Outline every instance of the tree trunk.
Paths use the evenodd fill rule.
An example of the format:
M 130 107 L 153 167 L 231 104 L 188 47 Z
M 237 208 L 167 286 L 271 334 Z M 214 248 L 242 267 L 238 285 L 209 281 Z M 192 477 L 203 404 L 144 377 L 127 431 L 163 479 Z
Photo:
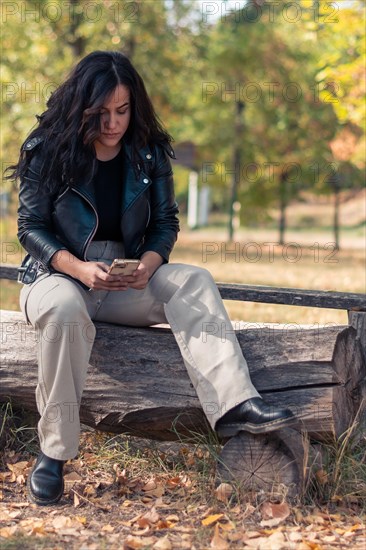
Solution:
M 233 159 L 232 174 L 229 217 L 229 230 L 228 239 L 231 243 L 234 239 L 234 223 L 235 203 L 238 198 L 238 188 L 240 179 L 242 138 L 243 132 L 243 127 L 242 114 L 244 107 L 244 103 L 238 100 L 236 101 L 235 124 L 235 134 L 233 144 Z
M 280 204 L 279 202 L 280 209 L 279 232 L 279 244 L 284 245 L 285 243 L 286 218 L 286 210 L 288 201 L 287 192 L 287 173 L 282 172 L 280 177 L 279 188 L 279 194 Z
M 335 188 L 334 193 L 334 218 L 333 222 L 334 232 L 334 237 L 335 249 L 338 250 L 340 249 L 339 238 L 339 220 L 340 198 L 340 194 L 338 184 Z

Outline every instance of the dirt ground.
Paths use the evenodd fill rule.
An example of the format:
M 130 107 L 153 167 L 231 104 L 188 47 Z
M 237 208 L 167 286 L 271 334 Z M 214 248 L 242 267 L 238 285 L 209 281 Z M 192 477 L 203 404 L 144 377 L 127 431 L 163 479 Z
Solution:
M 355 495 L 343 496 L 335 495 L 327 501 L 308 497 L 295 501 L 282 496 L 262 493 L 240 495 L 231 485 L 215 483 L 215 463 L 207 448 L 181 443 L 151 443 L 122 436 L 124 448 L 123 454 L 110 444 L 107 436 L 87 432 L 83 434 L 79 458 L 65 464 L 65 493 L 59 504 L 53 506 L 39 507 L 27 501 L 26 481 L 35 458 L 27 452 L 6 451 L 2 456 L 3 464 L 0 475 L 0 548 L 4 550 L 21 548 L 54 550 L 70 548 L 94 550 L 107 549 L 202 550 L 207 549 L 306 550 L 351 549 L 364 550 L 366 546 L 366 529 L 363 502 Z M 325 487 L 327 473 L 318 472 L 318 481 Z

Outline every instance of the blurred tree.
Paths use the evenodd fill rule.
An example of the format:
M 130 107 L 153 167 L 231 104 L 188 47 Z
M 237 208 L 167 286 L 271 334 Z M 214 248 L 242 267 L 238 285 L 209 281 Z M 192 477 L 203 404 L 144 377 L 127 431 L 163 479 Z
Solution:
M 363 25 L 365 1 L 357 0 L 343 8 L 337 3 L 300 0 L 291 3 L 281 0 L 274 3 L 252 0 L 237 11 L 222 7 L 221 17 L 209 20 L 196 0 L 119 0 L 54 2 L 26 0 L 2 5 L 3 38 L 2 87 L 2 136 L 1 153 L 4 167 L 16 160 L 20 145 L 35 122 L 35 116 L 44 110 L 47 98 L 81 56 L 95 49 L 117 49 L 129 55 L 142 75 L 158 113 L 177 142 L 192 141 L 196 146 L 202 182 L 213 186 L 217 203 L 227 211 L 236 197 L 242 202 L 241 217 L 246 224 L 267 218 L 272 205 L 281 206 L 279 241 L 285 240 L 286 209 L 291 200 L 305 187 L 320 193 L 332 191 L 331 177 L 335 165 L 340 172 L 340 187 L 362 185 L 360 175 L 363 167 L 364 81 Z M 356 136 L 351 155 L 340 161 L 335 155 L 333 142 L 346 144 L 344 128 Z M 177 170 L 178 193 L 183 196 L 187 183 L 185 170 Z M 239 105 L 243 105 L 240 124 L 234 124 Z
M 259 18 L 257 7 L 252 4 L 223 18 L 211 31 L 208 56 L 210 79 L 206 84 L 206 138 L 209 142 L 211 154 L 222 160 L 221 165 L 229 166 L 225 173 L 212 170 L 214 176 L 221 176 L 221 181 L 225 183 L 228 172 L 234 173 L 233 183 L 239 172 L 241 181 L 236 183 L 243 204 L 242 217 L 247 223 L 256 211 L 265 209 L 277 201 L 281 212 L 279 224 L 279 241 L 283 244 L 286 225 L 286 209 L 290 201 L 308 182 L 312 163 L 317 162 L 320 166 L 327 162 L 329 155 L 328 143 L 333 137 L 337 127 L 337 120 L 330 106 L 317 99 L 313 91 L 317 69 L 317 51 L 314 33 L 308 31 L 306 19 L 299 24 L 284 15 L 283 8 L 286 2 L 277 2 L 271 11 L 262 11 Z M 235 142 L 234 129 L 234 106 L 239 100 L 245 104 L 245 130 L 242 140 L 242 158 L 239 170 L 230 163 L 230 152 Z M 310 13 L 305 12 L 306 17 L 310 18 Z
M 199 20 L 194 0 L 175 0 L 169 3 L 163 0 L 110 1 L 88 2 L 73 0 L 69 2 L 49 2 L 45 0 L 36 3 L 27 0 L 17 3 L 7 3 L 2 13 L 3 25 L 2 94 L 3 105 L 2 114 L 2 136 L 1 153 L 4 168 L 17 160 L 20 145 L 36 121 L 34 117 L 45 109 L 46 102 L 52 92 L 63 80 L 73 65 L 83 56 L 96 49 L 118 49 L 129 56 L 143 77 L 157 112 L 172 134 L 180 139 L 182 115 L 187 112 L 189 99 L 187 87 L 200 51 L 193 37 L 198 32 Z M 196 25 L 191 26 L 195 17 Z
M 333 6 L 337 15 L 330 20 L 325 4 L 319 4 L 320 16 L 316 26 L 317 47 L 320 53 L 317 64 L 316 86 L 314 90 L 319 100 L 331 106 L 338 121 L 337 135 L 329 142 L 330 155 L 329 170 L 319 182 L 316 188 L 321 192 L 333 194 L 334 207 L 333 226 L 335 246 L 339 249 L 339 212 L 341 201 L 341 191 L 348 189 L 359 189 L 365 185 L 364 173 L 365 167 L 365 138 L 366 106 L 365 98 L 366 92 L 365 14 L 365 0 L 356 0 L 352 2 Z

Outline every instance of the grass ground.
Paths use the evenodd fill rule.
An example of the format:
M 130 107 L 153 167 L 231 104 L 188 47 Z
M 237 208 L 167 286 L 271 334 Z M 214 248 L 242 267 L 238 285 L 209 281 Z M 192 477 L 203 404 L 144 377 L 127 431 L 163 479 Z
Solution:
M 66 492 L 59 506 L 40 508 L 27 502 L 25 482 L 39 448 L 34 423 L 8 406 L 0 417 L 0 549 L 57 549 L 76 548 L 85 550 L 122 549 L 189 550 L 254 548 L 258 550 L 320 550 L 346 548 L 364 550 L 366 545 L 365 517 L 366 505 L 366 435 L 356 423 L 344 441 L 324 447 L 324 459 L 302 498 L 295 501 L 264 493 L 244 494 L 223 486 L 219 492 L 215 484 L 215 468 L 218 449 L 217 441 L 198 439 L 194 442 L 160 443 L 83 430 L 79 456 L 66 464 Z M 365 292 L 365 227 L 342 232 L 341 251 L 334 251 L 330 231 L 309 229 L 288 233 L 288 246 L 277 245 L 277 232 L 263 229 L 239 229 L 231 247 L 226 246 L 226 229 L 219 224 L 214 227 L 190 232 L 182 231 L 171 261 L 200 265 L 210 270 L 217 281 L 357 292 Z M 226 302 L 231 318 L 254 322 L 304 323 L 348 323 L 344 311 Z M 18 309 L 19 284 L 3 282 L 1 286 L 2 309 Z M 6 261 L 18 263 L 21 253 L 8 226 L 5 242 Z

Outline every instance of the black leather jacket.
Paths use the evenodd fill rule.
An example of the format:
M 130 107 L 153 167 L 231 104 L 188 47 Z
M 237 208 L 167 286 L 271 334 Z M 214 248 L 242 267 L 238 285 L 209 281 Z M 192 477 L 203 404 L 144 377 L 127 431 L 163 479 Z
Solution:
M 51 259 L 57 250 L 66 249 L 80 259 L 86 260 L 86 251 L 98 227 L 98 218 L 92 186 L 81 182 L 66 182 L 56 193 L 50 193 L 40 181 L 40 172 L 42 164 L 47 161 L 47 155 L 42 146 L 42 138 L 38 137 L 26 141 L 22 148 L 33 155 L 27 171 L 20 183 L 18 218 L 18 239 L 28 253 L 19 269 L 19 281 L 25 283 L 32 283 L 37 276 L 46 271 L 52 272 Z M 124 154 L 123 172 L 120 177 L 123 186 L 120 220 L 126 258 L 139 258 L 145 251 L 156 251 L 167 263 L 179 231 L 178 208 L 174 198 L 173 177 L 169 156 L 175 158 L 174 152 L 169 144 L 143 148 L 138 152 L 142 162 L 132 162 L 130 147 L 123 142 Z

